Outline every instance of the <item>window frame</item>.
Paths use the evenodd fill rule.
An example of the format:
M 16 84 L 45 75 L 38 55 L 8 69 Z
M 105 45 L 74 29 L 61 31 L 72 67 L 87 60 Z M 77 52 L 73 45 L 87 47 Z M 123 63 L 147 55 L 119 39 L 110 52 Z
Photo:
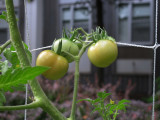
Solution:
M 124 0 L 119 1 L 121 0 L 115 2 L 117 3 L 115 3 L 116 9 L 116 28 L 115 26 L 116 32 L 116 38 L 119 42 L 123 42 L 118 40 L 119 36 L 119 13 L 118 15 L 119 9 L 119 4 L 124 4 L 128 5 L 129 9 L 129 14 L 127 18 L 128 18 L 128 31 L 129 29 L 128 41 L 127 39 L 128 43 L 135 44 L 151 45 L 155 44 L 154 43 L 154 30 L 153 32 L 154 26 L 154 1 L 150 0 L 145 0 L 141 1 L 137 0 L 132 0 L 128 1 Z M 132 41 L 132 29 L 133 13 L 132 15 L 133 11 L 133 5 L 134 5 L 137 4 L 139 5 L 140 4 L 144 5 L 142 4 L 149 4 L 151 10 L 150 11 L 149 22 L 150 20 L 150 37 L 149 41 L 145 42 L 147 41 Z
M 73 3 L 71 4 L 60 4 L 60 26 L 61 30 L 60 28 L 60 33 L 62 33 L 63 27 L 63 15 L 62 17 L 63 13 L 63 9 L 70 9 L 71 15 L 71 17 L 69 21 L 70 21 L 70 28 L 73 28 L 74 26 L 74 19 L 75 21 L 74 16 L 74 10 L 77 9 L 81 8 L 83 6 Z M 88 31 L 91 32 L 92 26 L 92 13 L 89 14 L 88 23 Z M 88 8 L 88 9 L 90 12 L 92 8 L 91 7 L 88 3 L 85 3 L 83 7 Z

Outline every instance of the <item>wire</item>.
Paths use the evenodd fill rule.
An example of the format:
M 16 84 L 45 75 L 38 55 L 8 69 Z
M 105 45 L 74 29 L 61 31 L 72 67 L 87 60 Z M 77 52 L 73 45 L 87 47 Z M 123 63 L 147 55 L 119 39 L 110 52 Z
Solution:
M 26 35 L 26 41 L 28 41 L 28 47 L 30 51 L 31 48 L 30 40 L 29 33 L 29 27 L 27 13 L 27 5 L 26 0 L 24 0 L 25 16 L 25 28 L 27 37 Z M 25 100 L 25 104 L 27 104 L 28 92 L 28 84 L 25 85 L 26 89 Z M 24 120 L 27 120 L 27 109 L 25 109 L 24 118 Z
M 48 46 L 39 48 L 33 49 L 30 51 L 33 52 L 39 50 L 46 49 L 47 48 L 51 48 L 53 46 L 52 45 Z
M 156 49 L 160 46 L 157 42 L 157 28 L 158 24 L 157 26 L 158 22 L 158 0 L 156 0 L 156 6 L 155 4 L 156 8 L 156 12 L 155 15 L 156 13 L 155 18 L 156 16 L 155 21 L 155 45 L 157 45 L 155 49 L 154 50 L 154 61 L 153 65 L 154 63 L 153 68 L 153 102 L 152 105 L 153 103 L 152 108 L 152 120 L 154 120 L 155 116 L 154 113 L 155 115 L 155 81 L 156 77 L 155 79 L 156 65 Z

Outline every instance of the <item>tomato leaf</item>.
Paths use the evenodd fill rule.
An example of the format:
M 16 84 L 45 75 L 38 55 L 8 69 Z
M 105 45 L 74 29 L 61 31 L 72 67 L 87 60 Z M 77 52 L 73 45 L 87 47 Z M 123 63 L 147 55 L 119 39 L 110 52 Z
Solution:
M 11 63 L 13 68 L 19 67 L 20 66 L 20 62 L 18 58 L 17 54 L 13 45 L 11 44 L 10 48 L 6 48 L 3 53 L 3 54 L 7 60 Z M 28 47 L 23 41 L 24 48 L 28 58 L 31 64 L 32 61 L 32 55 L 28 48 Z
M 27 84 L 28 80 L 32 80 L 33 79 L 37 76 L 49 69 L 48 67 L 37 66 L 35 67 L 29 67 L 19 68 L 13 69 L 9 69 L 4 73 L 6 74 L 1 75 L 0 78 L 0 89 L 1 89 L 6 92 L 7 91 L 11 91 L 11 92 L 16 89 L 13 88 L 19 87 L 18 86 L 23 84 Z
M 15 49 L 11 46 L 10 48 L 6 48 L 3 53 L 3 54 L 7 60 L 11 63 L 13 68 L 15 68 L 17 67 L 15 66 L 20 64 L 20 62 L 17 55 L 15 51 L 14 52 Z
M 0 19 L 4 20 L 8 22 L 7 19 L 7 12 L 3 11 L 1 16 L 0 14 Z
M 6 59 L 5 61 L 0 63 L 0 66 L 2 75 L 5 74 L 5 73 L 8 69 L 9 68 L 8 65 L 8 61 Z

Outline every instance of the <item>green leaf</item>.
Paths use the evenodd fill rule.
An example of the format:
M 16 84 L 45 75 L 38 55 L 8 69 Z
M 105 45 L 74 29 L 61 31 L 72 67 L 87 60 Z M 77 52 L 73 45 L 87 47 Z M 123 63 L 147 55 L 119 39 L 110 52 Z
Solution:
M 0 106 L 4 105 L 2 104 L 6 102 L 6 99 L 3 92 L 1 90 L 0 93 Z
M 8 69 L 9 68 L 8 65 L 8 61 L 6 59 L 4 62 L 0 63 L 0 66 L 2 75 L 5 74 L 5 73 Z
M 98 94 L 98 98 L 99 97 L 103 99 L 103 100 L 110 95 L 112 94 L 110 93 L 106 93 L 105 91 L 103 92 L 98 92 L 97 96 Z
M 1 16 L 0 14 L 0 19 L 7 21 L 7 12 L 3 11 L 2 14 Z
M 49 69 L 48 67 L 38 66 L 35 67 L 28 67 L 20 68 L 12 69 L 8 69 L 6 73 L 5 74 L 0 76 L 0 89 L 4 90 L 5 91 L 11 91 L 11 92 L 15 89 L 13 88 L 23 84 L 27 84 L 27 81 L 30 80 L 34 79 L 37 76 Z
M 76 102 L 78 103 L 82 101 L 85 101 L 92 102 L 92 99 L 88 98 L 84 99 L 81 99 Z
M 130 101 L 125 99 L 124 99 L 120 101 L 119 100 L 118 104 L 130 103 Z
M 15 68 L 17 67 L 15 66 L 20 64 L 20 62 L 17 55 L 13 46 L 9 47 L 11 48 L 6 48 L 3 53 L 3 54 L 7 60 L 11 63 L 13 68 Z
M 103 92 L 102 99 L 106 99 L 106 96 L 107 98 L 110 94 L 111 96 L 111 93 L 107 93 Z
M 100 99 L 101 98 L 103 97 L 103 92 L 98 92 L 97 95 Z
M 93 109 L 92 113 L 91 111 L 92 114 L 97 111 L 100 111 L 102 109 L 98 107 L 94 109 Z
M 18 64 L 18 66 L 20 66 L 20 62 L 18 58 L 17 54 L 13 45 L 11 45 L 10 48 L 6 48 L 3 53 L 6 59 L 11 63 L 13 68 L 16 68 Z M 32 60 L 32 55 L 28 48 L 28 47 L 23 41 L 24 48 L 28 58 L 31 64 Z
M 100 102 L 101 100 L 102 99 L 98 98 L 94 100 L 93 99 L 92 104 L 94 104 Z

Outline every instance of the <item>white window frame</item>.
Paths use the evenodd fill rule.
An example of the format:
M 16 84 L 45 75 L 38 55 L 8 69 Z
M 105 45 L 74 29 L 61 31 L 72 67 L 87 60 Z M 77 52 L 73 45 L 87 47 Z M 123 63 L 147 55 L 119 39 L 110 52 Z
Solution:
M 128 4 L 129 9 L 128 22 L 129 22 L 128 24 L 128 28 L 129 32 L 128 39 L 127 38 L 128 43 L 140 44 L 147 45 L 153 45 L 154 43 L 154 36 L 153 38 L 154 31 L 153 33 L 154 25 L 154 1 L 152 0 L 141 0 L 143 1 L 135 0 L 129 0 L 131 1 L 123 0 L 120 0 L 116 1 L 116 19 L 115 17 L 116 21 L 116 39 L 119 40 L 119 13 L 118 15 L 119 11 L 119 4 Z M 150 19 L 149 17 L 150 25 L 150 40 L 146 42 L 147 41 L 136 41 L 138 42 L 134 41 L 133 43 L 132 38 L 132 17 L 133 17 L 132 15 L 133 11 L 132 13 L 133 8 L 132 10 L 133 5 L 135 5 L 136 4 L 149 4 L 150 6 Z M 120 40 L 119 42 L 121 42 Z

